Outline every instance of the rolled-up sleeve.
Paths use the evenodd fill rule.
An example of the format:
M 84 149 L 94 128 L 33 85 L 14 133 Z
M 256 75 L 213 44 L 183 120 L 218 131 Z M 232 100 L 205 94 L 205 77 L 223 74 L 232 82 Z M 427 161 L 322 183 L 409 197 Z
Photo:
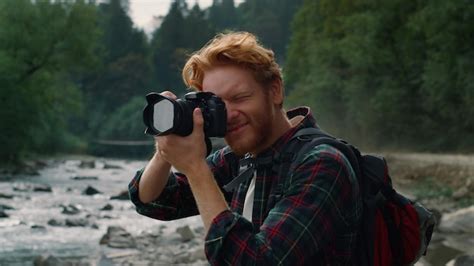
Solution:
M 334 262 L 333 258 L 341 257 L 338 264 L 345 264 L 350 260 L 357 236 L 357 230 L 361 209 L 358 187 L 354 172 L 345 158 L 340 152 L 326 145 L 320 145 L 302 158 L 293 172 L 285 179 L 283 196 L 270 211 L 260 228 L 254 228 L 252 224 L 240 215 L 230 211 L 225 211 L 219 214 L 213 221 L 206 237 L 205 246 L 206 255 L 212 265 L 319 265 Z M 326 257 L 331 253 L 331 258 Z

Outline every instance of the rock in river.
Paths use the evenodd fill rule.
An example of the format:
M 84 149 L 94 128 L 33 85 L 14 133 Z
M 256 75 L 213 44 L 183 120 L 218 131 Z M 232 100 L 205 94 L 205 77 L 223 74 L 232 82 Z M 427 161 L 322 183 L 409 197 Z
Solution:
M 100 244 L 104 244 L 110 247 L 115 248 L 135 248 L 137 247 L 135 239 L 133 238 L 131 234 L 121 227 L 117 226 L 109 226 L 107 230 L 107 232 L 102 238 L 100 241 Z
M 7 218 L 10 216 L 3 211 L 3 210 L 0 210 L 0 218 Z
M 92 186 L 88 186 L 82 193 L 84 195 L 90 195 L 101 194 L 101 192 L 93 187 Z
M 180 227 L 176 229 L 176 232 L 180 235 L 183 242 L 186 242 L 191 240 L 195 238 L 195 236 L 193 232 L 190 227 L 186 225 L 187 226 Z
M 454 212 L 443 215 L 441 222 L 439 227 L 440 231 L 448 233 L 474 233 L 474 205 L 467 208 L 461 209 Z
M 73 215 L 77 214 L 81 212 L 82 206 L 74 204 L 70 204 L 68 205 L 61 205 L 62 209 L 62 213 L 65 214 L 69 215 Z
M 122 191 L 118 194 L 114 196 L 111 197 L 111 199 L 120 200 L 128 200 L 130 199 L 129 196 L 128 190 L 123 190 L 125 191 Z

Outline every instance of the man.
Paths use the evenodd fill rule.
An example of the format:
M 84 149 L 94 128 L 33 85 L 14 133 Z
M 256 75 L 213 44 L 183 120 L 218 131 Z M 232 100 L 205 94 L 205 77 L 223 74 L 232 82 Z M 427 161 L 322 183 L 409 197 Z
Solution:
M 183 137 L 172 135 L 156 137 L 156 152 L 144 170 L 139 171 L 129 186 L 131 198 L 140 214 L 162 220 L 170 220 L 200 214 L 206 231 L 205 251 L 210 264 L 253 265 L 323 265 L 353 265 L 355 261 L 355 247 L 361 214 L 361 201 L 356 176 L 348 161 L 341 152 L 327 145 L 318 145 L 294 162 L 295 167 L 285 176 L 279 177 L 275 169 L 276 161 L 256 167 L 253 177 L 241 183 L 233 193 L 227 192 L 221 188 L 234 178 L 231 159 L 249 156 L 256 158 L 274 158 L 283 152 L 290 139 L 298 130 L 308 127 L 317 127 L 308 107 L 302 107 L 286 112 L 282 109 L 284 94 L 281 72 L 274 58 L 273 52 L 261 46 L 253 35 L 243 32 L 220 34 L 189 59 L 183 70 L 183 78 L 186 85 L 200 91 L 212 92 L 224 100 L 227 111 L 227 132 L 224 140 L 229 145 L 205 158 L 206 150 L 203 132 L 203 117 L 198 107 L 193 112 L 194 130 L 189 136 Z M 170 92 L 162 92 L 166 97 L 177 98 Z M 178 171 L 170 173 L 171 165 Z M 277 193 L 279 186 L 284 189 Z

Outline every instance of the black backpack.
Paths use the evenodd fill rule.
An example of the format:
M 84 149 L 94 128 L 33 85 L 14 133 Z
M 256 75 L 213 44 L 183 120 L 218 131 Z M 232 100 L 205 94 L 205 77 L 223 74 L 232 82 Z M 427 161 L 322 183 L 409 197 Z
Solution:
M 295 167 L 294 162 L 298 162 L 299 156 L 303 156 L 316 146 L 324 144 L 330 145 L 341 152 L 347 158 L 356 174 L 359 183 L 363 204 L 363 214 L 357 247 L 358 265 L 405 265 L 414 264 L 422 255 L 426 255 L 427 248 L 431 239 L 435 223 L 434 215 L 420 204 L 405 197 L 394 190 L 385 158 L 375 155 L 362 155 L 357 148 L 343 140 L 334 137 L 317 128 L 303 128 L 297 132 L 287 144 L 283 151 L 274 158 L 261 158 L 255 159 L 247 157 L 240 160 L 239 166 L 235 172 L 240 174 L 223 188 L 229 191 L 236 188 L 239 184 L 251 177 L 256 164 L 266 164 L 273 160 L 279 178 L 285 176 Z M 281 195 L 283 191 L 283 183 L 280 179 L 276 189 L 276 195 Z

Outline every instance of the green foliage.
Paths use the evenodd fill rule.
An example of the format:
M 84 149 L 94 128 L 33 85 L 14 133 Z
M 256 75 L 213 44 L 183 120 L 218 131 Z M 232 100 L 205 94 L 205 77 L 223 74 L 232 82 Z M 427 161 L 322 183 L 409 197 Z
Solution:
M 125 104 L 132 98 L 139 95 L 143 96 L 147 93 L 151 85 L 152 67 L 150 60 L 150 51 L 146 36 L 143 31 L 135 29 L 131 20 L 126 11 L 129 1 L 121 0 L 110 0 L 99 5 L 99 20 L 96 27 L 101 30 L 102 34 L 98 42 L 100 48 L 95 51 L 96 57 L 100 62 L 97 67 L 88 73 L 77 78 L 80 82 L 85 96 L 86 110 L 82 117 L 78 118 L 79 133 L 85 138 L 91 141 L 97 137 L 103 126 L 116 111 L 121 106 Z
M 238 7 L 239 24 L 239 28 L 253 33 L 257 35 L 264 45 L 270 48 L 274 51 L 278 61 L 282 64 L 284 64 L 286 56 L 286 48 L 291 36 L 291 30 L 290 25 L 294 15 L 303 2 L 302 0 L 247 0 Z
M 238 23 L 238 17 L 236 8 L 233 0 L 213 0 L 213 4 L 209 9 L 209 21 L 216 32 L 220 32 L 225 30 L 229 30 L 237 28 Z
M 181 70 L 188 56 L 203 45 L 214 35 L 209 22 L 205 18 L 204 13 L 196 4 L 190 11 L 184 0 L 175 0 L 172 4 L 168 13 L 164 18 L 161 25 L 153 34 L 151 42 L 151 48 L 153 52 L 153 64 L 155 72 L 154 76 L 159 89 L 173 91 L 176 95 L 181 95 L 186 92 L 181 77 Z
M 474 76 L 472 64 L 473 52 L 472 45 L 474 8 L 465 1 L 420 1 L 394 0 L 385 2 L 369 1 L 321 0 L 304 2 L 293 23 L 294 34 L 289 50 L 285 74 L 289 93 L 289 105 L 294 105 L 305 95 L 306 101 L 317 113 L 323 126 L 338 135 L 375 148 L 405 148 L 412 147 L 424 150 L 470 150 L 474 148 L 471 136 L 474 132 L 474 122 L 472 114 L 474 107 L 472 80 Z
M 119 152 L 108 147 L 95 145 L 97 139 L 124 140 L 139 140 L 144 138 L 141 114 L 145 94 L 151 91 L 172 90 L 180 97 L 186 92 L 181 79 L 181 69 L 187 57 L 203 45 L 218 32 L 229 30 L 244 30 L 254 32 L 265 46 L 273 49 L 284 71 L 285 89 L 288 95 L 285 106 L 306 105 L 311 106 L 321 126 L 331 132 L 359 144 L 379 148 L 412 148 L 436 151 L 470 151 L 474 150 L 474 33 L 474 5 L 464 0 L 445 1 L 407 0 L 374 1 L 370 0 L 247 0 L 236 8 L 233 0 L 213 0 L 211 7 L 204 11 L 196 4 L 189 8 L 186 0 L 174 0 L 160 26 L 153 33 L 150 41 L 143 31 L 135 28 L 128 14 L 129 0 L 86 1 L 4 0 L 0 2 L 0 130 L 0 158 L 3 162 L 18 160 L 24 154 L 49 153 L 58 151 L 89 152 L 104 155 L 131 151 L 136 154 L 146 154 L 150 149 L 124 147 Z
M 127 103 L 117 108 L 115 112 L 109 116 L 105 122 L 101 126 L 95 141 L 100 140 L 150 140 L 150 143 L 153 143 L 152 137 L 144 134 L 145 127 L 143 123 L 142 112 L 143 109 L 146 104 L 145 97 L 134 97 Z M 153 149 L 153 145 L 141 147 L 123 147 L 111 145 L 97 145 L 92 147 L 92 152 L 98 154 L 106 154 L 109 156 L 121 156 L 125 155 L 142 156 L 151 154 Z
M 24 153 L 46 152 L 56 151 L 75 144 L 67 143 L 66 124 L 68 114 L 76 112 L 80 106 L 76 101 L 80 99 L 80 94 L 77 89 L 68 79 L 70 73 L 77 72 L 93 64 L 94 60 L 91 56 L 98 33 L 94 26 L 96 14 L 95 7 L 80 1 L 72 3 L 66 2 L 34 1 L 22 0 L 18 1 L 6 0 L 0 2 L 0 103 L 2 107 L 0 114 L 1 127 L 0 144 L 2 148 L 0 154 L 0 159 L 5 162 L 17 160 Z M 54 138 L 59 135 L 64 137 Z

